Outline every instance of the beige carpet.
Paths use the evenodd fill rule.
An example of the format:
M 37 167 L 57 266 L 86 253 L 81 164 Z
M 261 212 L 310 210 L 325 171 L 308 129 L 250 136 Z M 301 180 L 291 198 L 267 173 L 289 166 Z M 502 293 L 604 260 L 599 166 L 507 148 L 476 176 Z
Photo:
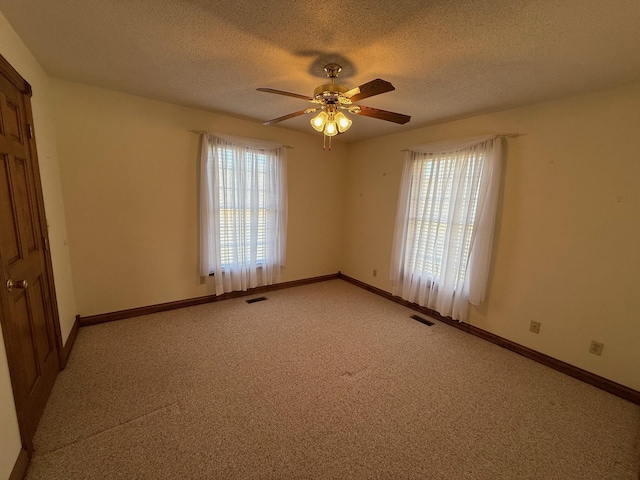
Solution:
M 337 280 L 268 293 L 266 302 L 248 304 L 241 298 L 80 329 L 67 369 L 60 374 L 36 436 L 36 450 L 28 474 L 28 479 L 388 479 L 638 479 L 640 460 L 640 407 L 442 323 L 428 327 L 408 318 L 415 312 L 342 281 Z

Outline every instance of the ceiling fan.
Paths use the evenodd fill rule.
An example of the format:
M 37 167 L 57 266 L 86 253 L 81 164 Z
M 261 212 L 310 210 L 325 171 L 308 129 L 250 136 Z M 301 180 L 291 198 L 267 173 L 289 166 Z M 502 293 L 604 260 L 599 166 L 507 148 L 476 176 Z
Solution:
M 329 136 L 329 150 L 331 147 L 331 137 L 347 131 L 353 123 L 342 111 L 401 124 L 405 124 L 410 121 L 410 116 L 355 104 L 361 100 L 380 94 L 395 90 L 391 83 L 381 79 L 376 79 L 354 88 L 350 89 L 335 83 L 335 79 L 342 70 L 341 66 L 332 62 L 323 68 L 331 82 L 315 88 L 313 97 L 269 88 L 257 88 L 258 91 L 288 96 L 305 100 L 315 104 L 316 106 L 263 122 L 264 125 L 270 125 L 305 114 L 320 111 L 310 122 L 314 129 L 324 134 L 325 138 Z

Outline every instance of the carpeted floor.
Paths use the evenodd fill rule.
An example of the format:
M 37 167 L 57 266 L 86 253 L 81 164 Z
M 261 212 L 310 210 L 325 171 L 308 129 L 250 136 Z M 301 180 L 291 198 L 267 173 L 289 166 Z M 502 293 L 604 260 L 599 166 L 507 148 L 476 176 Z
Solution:
M 66 370 L 60 374 L 36 435 L 36 449 L 27 479 L 385 479 L 619 479 L 638 480 L 640 466 L 640 407 L 437 321 L 431 328 L 408 318 L 415 312 L 345 282 L 337 280 L 268 293 L 268 301 L 248 304 L 242 298 L 84 328 L 80 331 Z

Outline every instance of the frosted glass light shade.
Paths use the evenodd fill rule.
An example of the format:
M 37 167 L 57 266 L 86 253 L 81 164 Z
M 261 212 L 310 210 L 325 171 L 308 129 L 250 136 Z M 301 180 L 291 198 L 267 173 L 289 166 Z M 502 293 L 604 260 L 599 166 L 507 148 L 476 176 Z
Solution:
M 345 132 L 349 129 L 352 124 L 352 121 L 348 118 L 341 112 L 338 112 L 335 116 L 335 120 L 337 124 L 338 131 L 341 133 Z
M 328 118 L 328 116 L 326 112 L 322 111 L 315 117 L 310 120 L 310 122 L 312 126 L 316 131 L 321 132 L 324 130 L 326 122 Z
M 324 134 L 329 137 L 334 136 L 338 134 L 338 130 L 337 125 L 335 121 L 328 121 L 326 124 L 324 131 Z

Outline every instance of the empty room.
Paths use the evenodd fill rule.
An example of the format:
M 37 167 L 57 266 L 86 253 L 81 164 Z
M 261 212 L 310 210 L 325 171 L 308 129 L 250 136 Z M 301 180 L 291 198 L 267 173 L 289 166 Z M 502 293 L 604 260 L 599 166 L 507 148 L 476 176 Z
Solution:
M 268 2 L 192 0 L 90 1 L 0 0 L 0 259 L 3 286 L 0 292 L 0 480 L 153 479 L 640 479 L 640 1 L 418 1 Z

